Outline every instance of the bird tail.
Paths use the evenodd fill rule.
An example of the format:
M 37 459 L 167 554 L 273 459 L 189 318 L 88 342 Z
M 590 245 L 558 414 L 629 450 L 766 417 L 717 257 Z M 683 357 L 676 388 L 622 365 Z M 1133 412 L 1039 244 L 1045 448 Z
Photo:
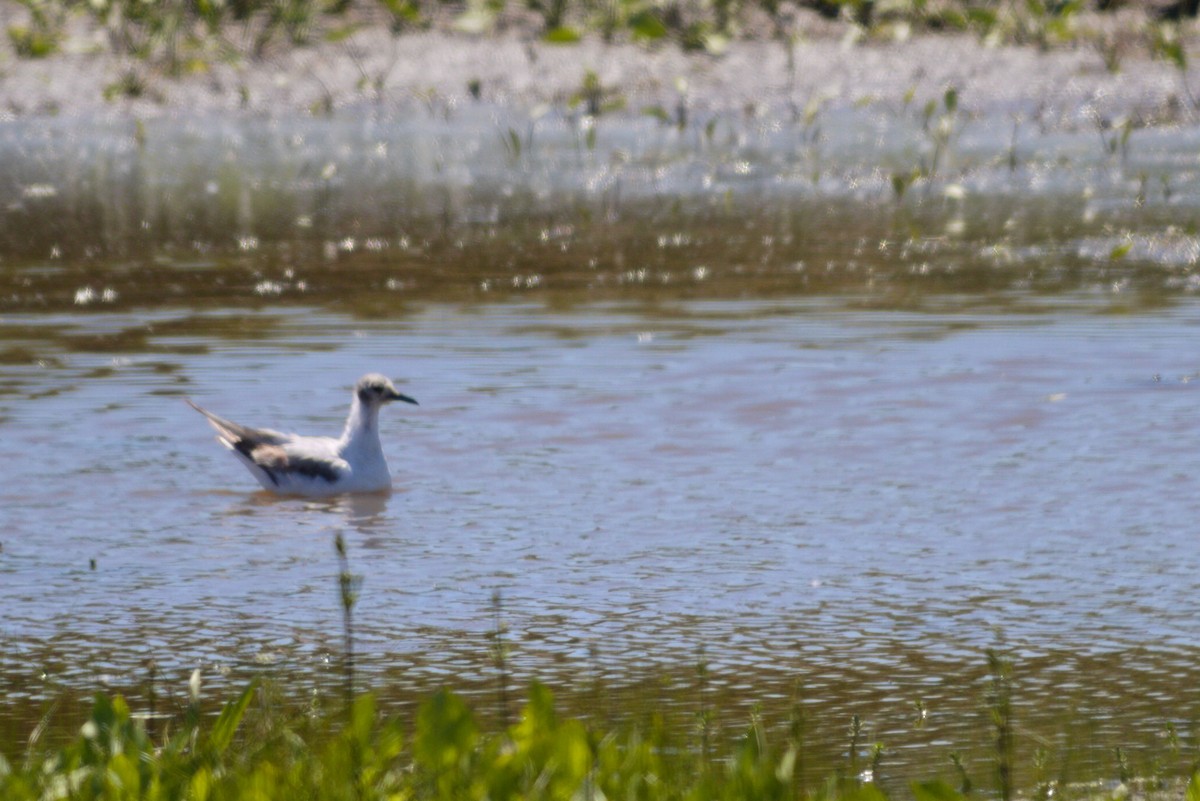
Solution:
M 217 433 L 217 440 L 232 450 L 237 442 L 249 438 L 250 430 L 245 427 L 212 413 L 195 403 L 190 398 L 185 398 L 186 403 L 204 416 Z

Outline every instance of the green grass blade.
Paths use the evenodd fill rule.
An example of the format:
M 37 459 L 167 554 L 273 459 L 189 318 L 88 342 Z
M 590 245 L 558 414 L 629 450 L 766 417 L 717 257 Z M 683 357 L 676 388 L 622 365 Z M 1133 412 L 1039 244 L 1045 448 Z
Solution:
M 964 796 L 944 781 L 915 782 L 911 783 L 910 788 L 916 801 L 964 801 Z
M 208 745 L 214 755 L 222 756 L 230 744 L 235 733 L 258 686 L 258 681 L 254 680 L 250 683 L 239 697 L 225 705 L 213 726 L 208 738 Z
M 1192 776 L 1187 788 L 1185 796 L 1185 801 L 1200 801 L 1200 771 L 1196 771 Z

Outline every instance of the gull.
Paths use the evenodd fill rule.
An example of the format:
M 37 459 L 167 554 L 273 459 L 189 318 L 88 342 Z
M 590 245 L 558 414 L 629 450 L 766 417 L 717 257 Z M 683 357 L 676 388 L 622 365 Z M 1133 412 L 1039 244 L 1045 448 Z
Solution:
M 344 430 L 340 438 L 303 436 L 241 425 L 217 416 L 186 398 L 188 404 L 205 416 L 217 433 L 217 440 L 232 451 L 266 490 L 280 495 L 325 496 L 343 493 L 382 492 L 391 489 L 391 477 L 382 449 L 378 431 L 379 410 L 385 403 L 396 400 L 416 404 L 414 399 L 397 391 L 391 381 L 381 374 L 371 373 L 360 378 L 356 385 Z

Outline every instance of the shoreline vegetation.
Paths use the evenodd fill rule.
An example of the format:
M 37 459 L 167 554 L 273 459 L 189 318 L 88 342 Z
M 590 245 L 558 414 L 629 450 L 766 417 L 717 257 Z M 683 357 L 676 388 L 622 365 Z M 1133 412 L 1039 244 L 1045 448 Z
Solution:
M 320 689 L 264 672 L 217 691 L 237 695 L 215 708 L 199 668 L 193 670 L 184 691 L 163 684 L 154 660 L 147 661 L 146 687 L 95 693 L 87 714 L 67 694 L 43 697 L 41 718 L 21 725 L 0 716 L 0 800 L 44 799 L 411 799 L 561 799 L 565 801 L 711 799 L 814 801 L 957 801 L 1031 799 L 1035 801 L 1200 801 L 1200 757 L 1187 712 L 1174 709 L 1154 746 L 1115 745 L 1103 765 L 1084 766 L 1088 726 L 1062 720 L 1064 738 L 1039 737 L 1030 725 L 1033 712 L 1021 699 L 1020 666 L 1001 636 L 978 663 L 976 677 L 957 686 L 958 695 L 975 699 L 969 718 L 973 745 L 935 734 L 917 753 L 898 754 L 858 713 L 830 722 L 815 710 L 803 671 L 791 679 L 792 689 L 730 712 L 708 686 L 719 682 L 700 652 L 691 707 L 684 711 L 652 704 L 613 708 L 601 680 L 586 692 L 592 699 L 569 710 L 537 676 L 517 679 L 501 595 L 493 596 L 486 668 L 452 679 L 399 705 L 387 699 L 386 682 L 362 676 L 355 612 L 362 586 L 340 535 L 335 538 L 342 629 L 340 653 L 329 660 L 336 680 Z M 911 708 L 910 727 L 924 730 L 930 710 L 919 700 Z
M 593 719 L 559 715 L 551 690 L 534 680 L 529 686 L 519 715 L 484 722 L 461 696 L 445 689 L 429 695 L 408 715 L 384 714 L 373 693 L 351 693 L 352 669 L 347 659 L 347 697 L 323 710 L 315 700 L 306 708 L 290 708 L 276 697 L 277 689 L 257 679 L 212 715 L 202 702 L 199 670 L 191 677 L 187 700 L 172 712 L 134 711 L 122 695 L 96 694 L 90 714 L 74 736 L 57 750 L 41 744 L 46 718 L 29 735 L 25 753 L 10 761 L 0 754 L 0 796 L 8 801 L 32 799 L 409 799 L 642 799 L 808 799 L 812 801 L 886 801 L 897 796 L 922 801 L 968 801 L 972 799 L 1149 799 L 1200 800 L 1200 775 L 1195 761 L 1176 774 L 1170 766 L 1187 762 L 1178 739 L 1165 743 L 1153 776 L 1137 776 L 1120 748 L 1114 755 L 1112 780 L 1069 784 L 1049 766 L 1064 756 L 1037 749 L 1030 765 L 1018 764 L 1010 663 L 990 650 L 984 700 L 991 752 L 985 771 L 966 766 L 959 753 L 950 753 L 945 765 L 929 765 L 932 779 L 911 781 L 899 792 L 887 778 L 887 748 L 868 742 L 857 716 L 849 724 L 842 764 L 829 776 L 814 776 L 806 763 L 808 724 L 802 704 L 796 704 L 783 731 L 768 728 L 754 712 L 736 736 L 717 738 L 704 714 L 685 730 L 667 725 L 653 710 L 636 722 L 598 727 Z
M 443 4 L 424 0 L 182 0 L 152 4 L 137 0 L 0 0 L 0 113 L 12 118 L 113 112 L 153 115 L 167 110 L 331 114 L 344 107 L 444 107 L 472 101 L 534 110 L 549 103 L 596 117 L 620 112 L 650 115 L 681 127 L 707 111 L 788 111 L 801 118 L 827 105 L 853 106 L 888 100 L 935 101 L 951 88 L 971 107 L 1036 113 L 1042 126 L 1128 117 L 1136 127 L 1194 123 L 1200 104 L 1190 73 L 1190 51 L 1199 40 L 1193 8 L 1184 0 L 1155 4 L 1098 0 L 967 2 L 932 0 L 479 0 Z
M 859 713 L 831 723 L 814 710 L 803 673 L 791 678 L 793 688 L 732 712 L 708 690 L 716 680 L 701 650 L 690 709 L 683 711 L 655 704 L 614 707 L 599 679 L 587 692 L 592 699 L 565 712 L 549 685 L 528 677 L 519 693 L 501 594 L 493 595 L 486 667 L 475 676 L 454 678 L 399 705 L 387 699 L 378 678 L 364 679 L 356 644 L 361 575 L 353 572 L 343 537 L 336 536 L 337 585 L 342 615 L 341 654 L 330 661 L 337 680 L 308 692 L 266 672 L 218 691 L 238 694 L 218 707 L 203 693 L 203 672 L 193 669 L 185 693 L 158 683 L 157 665 L 147 662 L 147 686 L 127 694 L 111 690 L 94 694 L 89 715 L 62 696 L 43 700 L 43 714 L 25 733 L 0 720 L 8 739 L 0 742 L 0 800 L 44 799 L 385 799 L 559 799 L 565 801 L 710 799 L 796 801 L 957 801 L 1030 799 L 1034 801 L 1200 801 L 1200 760 L 1190 723 L 1167 721 L 1161 739 L 1151 749 L 1117 744 L 1103 766 L 1081 764 L 1088 727 L 1062 720 L 1065 737 L 1055 741 L 1035 734 L 1024 717 L 1033 711 L 1022 703 L 1014 656 L 997 631 L 997 646 L 986 648 L 976 679 L 961 685 L 960 694 L 975 698 L 974 745 L 936 736 L 916 753 L 897 754 Z M 917 700 L 909 725 L 923 730 L 930 710 Z

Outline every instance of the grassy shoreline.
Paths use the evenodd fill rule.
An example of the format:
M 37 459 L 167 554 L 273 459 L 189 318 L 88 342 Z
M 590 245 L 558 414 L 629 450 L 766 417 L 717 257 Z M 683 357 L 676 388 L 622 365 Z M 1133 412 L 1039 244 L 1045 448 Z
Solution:
M 1135 4 L 1102 10 L 1079 3 L 933 3 L 922 0 L 783 3 L 772 0 L 681 0 L 677 2 L 574 0 L 470 0 L 464 3 L 420 4 L 417 0 L 249 2 L 145 4 L 139 0 L 81 3 L 70 0 L 0 0 L 7 23 L 0 44 L 4 112 L 17 117 L 113 111 L 143 115 L 165 110 L 330 113 L 345 107 L 447 106 L 474 101 L 527 108 L 560 104 L 594 115 L 654 107 L 673 118 L 677 109 L 804 109 L 815 103 L 847 106 L 910 94 L 922 103 L 956 85 L 968 109 L 1021 102 L 1070 108 L 1091 103 L 1100 115 L 1127 113 L 1151 124 L 1189 122 L 1197 117 L 1197 94 L 1189 73 L 1197 22 L 1169 18 L 1169 10 Z
M 94 695 L 89 711 L 66 697 L 45 706 L 40 720 L 17 732 L 8 724 L 0 754 L 0 798 L 448 798 L 482 797 L 609 798 L 756 798 L 959 801 L 975 798 L 1092 799 L 1197 799 L 1200 787 L 1189 780 L 1199 767 L 1193 727 L 1184 710 L 1161 710 L 1167 721 L 1157 745 L 1120 737 L 1100 766 L 1085 766 L 1096 747 L 1088 721 L 1058 721 L 1066 736 L 1049 737 L 1022 693 L 1028 666 L 992 650 L 958 691 L 973 700 L 974 711 L 910 704 L 909 724 L 926 744 L 896 741 L 896 732 L 881 732 L 869 704 L 853 714 L 814 704 L 801 676 L 786 693 L 767 691 L 761 703 L 733 708 L 716 688 L 728 679 L 699 664 L 688 688 L 691 706 L 619 701 L 598 677 L 594 688 L 557 688 L 515 676 L 499 639 L 474 688 L 428 689 L 399 705 L 388 697 L 386 677 L 356 678 L 356 666 L 347 659 L 319 692 L 263 673 L 203 693 L 198 669 L 182 692 L 160 682 L 123 694 L 112 690 Z M 971 736 L 945 729 L 947 713 L 962 719 Z M 212 695 L 237 697 L 221 704 Z
M 198 676 L 193 678 L 188 704 L 174 715 L 136 713 L 122 696 L 96 695 L 88 718 L 66 745 L 46 750 L 39 742 L 40 728 L 31 733 L 26 753 L 10 762 L 0 756 L 0 796 L 9 801 L 40 798 L 119 799 L 425 798 L 670 799 L 831 799 L 879 801 L 902 795 L 920 801 L 966 801 L 971 798 L 1200 799 L 1200 777 L 1195 768 L 1137 777 L 1117 750 L 1117 770 L 1111 782 L 1083 784 L 1065 783 L 1047 774 L 1048 755 L 1040 754 L 1022 771 L 1033 779 L 1023 788 L 1014 784 L 1014 725 L 1006 666 L 992 654 L 987 702 L 993 748 L 988 775 L 971 775 L 955 753 L 950 756 L 958 774 L 948 779 L 943 766 L 929 765 L 930 779 L 909 782 L 905 791 L 888 790 L 880 780 L 887 749 L 864 740 L 859 719 L 851 720 L 842 764 L 827 776 L 813 776 L 804 759 L 810 746 L 803 709 L 796 708 L 783 731 L 770 729 L 753 713 L 736 736 L 718 744 L 702 715 L 690 730 L 672 729 L 655 712 L 633 724 L 599 727 L 592 721 L 558 714 L 552 691 L 534 681 L 516 719 L 485 724 L 462 697 L 446 690 L 431 694 L 409 717 L 384 714 L 372 693 L 351 696 L 340 710 L 288 710 L 272 702 L 270 692 L 256 680 L 214 714 L 203 714 Z

